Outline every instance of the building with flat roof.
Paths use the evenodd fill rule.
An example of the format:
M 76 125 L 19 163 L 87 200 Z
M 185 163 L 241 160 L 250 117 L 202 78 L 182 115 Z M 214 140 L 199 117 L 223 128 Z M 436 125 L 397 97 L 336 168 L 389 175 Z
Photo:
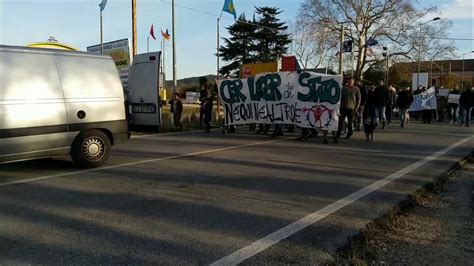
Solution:
M 420 62 L 420 73 L 428 73 L 428 85 L 438 87 L 442 86 L 446 88 L 463 87 L 472 87 L 474 83 L 474 59 L 469 59 L 461 60 L 458 59 L 454 60 L 447 60 L 425 61 Z M 411 83 L 412 78 L 412 74 L 418 72 L 418 62 L 403 62 L 401 63 L 397 63 L 391 66 L 390 71 L 392 80 L 398 82 Z M 465 84 L 461 87 L 461 82 Z

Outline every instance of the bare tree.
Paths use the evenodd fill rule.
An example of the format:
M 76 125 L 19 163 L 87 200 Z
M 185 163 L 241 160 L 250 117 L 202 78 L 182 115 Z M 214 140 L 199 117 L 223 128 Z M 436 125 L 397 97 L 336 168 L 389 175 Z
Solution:
M 307 24 L 292 23 L 292 32 L 293 40 L 291 48 L 293 53 L 304 69 L 311 68 L 317 68 L 328 59 L 328 55 L 332 52 L 337 45 L 337 39 L 333 38 L 333 34 L 324 28 L 320 28 L 316 29 Z
M 427 57 L 428 53 L 432 55 L 437 51 L 444 54 L 454 51 L 453 44 L 439 39 L 446 36 L 451 24 L 448 20 L 441 20 L 434 23 L 425 23 L 421 26 L 421 22 L 425 22 L 424 18 L 437 12 L 435 7 L 417 8 L 413 0 L 305 0 L 302 4 L 298 16 L 300 23 L 304 23 L 313 28 L 319 28 L 323 25 L 330 30 L 333 39 L 340 35 L 343 23 L 346 28 L 344 32 L 345 37 L 353 40 L 356 59 L 355 77 L 360 78 L 366 69 L 385 60 L 380 54 L 372 56 L 368 55 L 366 42 L 371 38 L 388 47 L 391 60 L 417 60 L 419 53 L 422 59 Z M 422 28 L 420 37 L 420 26 Z

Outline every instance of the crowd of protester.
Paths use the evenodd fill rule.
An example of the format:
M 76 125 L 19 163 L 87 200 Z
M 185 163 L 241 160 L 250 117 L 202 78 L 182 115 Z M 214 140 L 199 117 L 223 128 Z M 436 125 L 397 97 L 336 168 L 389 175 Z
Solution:
M 420 120 L 426 124 L 430 124 L 434 121 L 439 122 L 447 122 L 456 125 L 469 127 L 474 106 L 474 91 L 471 87 L 462 91 L 456 88 L 450 89 L 448 94 L 439 94 L 446 89 L 442 87 L 436 89 L 437 109 L 429 109 L 418 111 L 409 111 L 415 96 L 426 91 L 425 87 L 420 86 L 414 91 L 409 87 L 403 87 L 398 89 L 391 85 L 385 86 L 384 81 L 380 80 L 377 86 L 366 84 L 359 80 L 349 78 L 343 82 L 340 105 L 338 130 L 331 132 L 334 143 L 338 143 L 338 139 L 342 137 L 349 139 L 353 136 L 354 131 L 363 131 L 367 141 L 373 140 L 374 132 L 385 129 L 394 122 L 393 118 L 397 117 L 401 128 L 405 128 L 411 119 Z M 213 109 L 214 97 L 211 92 L 213 87 L 202 88 L 200 95 L 200 129 L 203 125 L 208 133 L 211 128 L 211 120 Z M 321 130 L 323 137 L 323 143 L 327 144 L 329 131 L 306 128 L 302 128 L 299 140 L 305 141 L 318 135 Z M 177 94 L 175 98 L 170 101 L 174 115 L 174 121 L 177 131 L 181 129 L 180 119 L 182 110 L 182 105 Z M 285 125 L 275 124 L 271 134 L 273 138 L 284 135 L 283 129 L 287 127 L 290 134 L 295 131 L 294 125 Z M 257 134 L 269 134 L 271 130 L 271 124 L 260 124 L 256 125 L 250 125 L 249 130 L 255 130 Z M 227 126 L 222 129 L 224 133 L 235 133 L 235 126 Z M 460 95 L 459 102 L 449 101 L 450 94 Z

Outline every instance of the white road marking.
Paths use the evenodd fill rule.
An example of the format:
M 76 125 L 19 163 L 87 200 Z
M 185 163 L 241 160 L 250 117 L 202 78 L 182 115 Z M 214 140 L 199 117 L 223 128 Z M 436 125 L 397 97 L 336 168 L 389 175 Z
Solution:
M 0 187 L 3 187 L 28 183 L 33 182 L 49 179 L 68 176 L 88 173 L 101 171 L 136 165 L 162 161 L 197 156 L 224 151 L 255 146 L 267 144 L 284 141 L 289 139 L 280 138 L 280 139 L 260 142 L 256 142 L 248 144 L 228 147 L 215 149 L 196 152 L 185 154 L 164 157 L 148 159 L 135 162 L 125 163 L 116 165 L 106 166 L 98 168 L 82 170 L 75 171 L 44 176 L 26 179 L 20 180 L 11 181 L 0 184 Z
M 238 250 L 233 253 L 218 260 L 211 264 L 211 266 L 224 265 L 236 265 L 253 256 L 267 249 L 273 245 L 281 241 L 315 223 L 337 211 L 349 205 L 374 191 L 375 191 L 431 161 L 434 160 L 472 139 L 474 136 L 463 139 L 437 152 L 390 175 L 339 200 L 292 223 L 256 241 L 249 245 Z

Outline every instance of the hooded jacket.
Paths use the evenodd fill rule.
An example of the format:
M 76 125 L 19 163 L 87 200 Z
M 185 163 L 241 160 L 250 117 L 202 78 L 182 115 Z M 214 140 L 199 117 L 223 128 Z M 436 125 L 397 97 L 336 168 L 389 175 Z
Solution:
M 396 102 L 396 106 L 402 109 L 409 108 L 414 99 L 413 95 L 408 90 L 404 90 L 399 92 L 398 97 Z

